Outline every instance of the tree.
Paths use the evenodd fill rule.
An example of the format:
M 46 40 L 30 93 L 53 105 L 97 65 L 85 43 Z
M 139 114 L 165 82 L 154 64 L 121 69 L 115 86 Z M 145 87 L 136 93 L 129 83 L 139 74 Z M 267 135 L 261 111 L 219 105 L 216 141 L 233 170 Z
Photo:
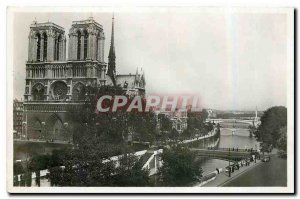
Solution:
M 278 148 L 280 151 L 280 153 L 286 153 L 287 151 L 287 127 L 285 126 L 286 127 L 282 127 L 279 132 L 280 134 L 280 136 L 278 142 Z
M 203 109 L 201 113 L 202 122 L 206 122 L 205 121 L 208 117 L 208 113 L 206 109 Z
M 120 156 L 118 161 L 110 161 L 109 157 L 113 156 L 116 150 L 116 146 L 109 144 L 102 144 L 98 139 L 93 142 L 89 139 L 84 146 L 81 144 L 79 148 L 73 150 L 65 156 L 62 167 L 60 166 L 49 168 L 50 172 L 49 176 L 52 186 L 124 186 L 149 186 L 149 180 L 148 171 L 142 170 L 142 166 L 137 157 L 128 151 L 125 146 L 119 146 L 118 151 L 124 155 Z
M 181 137 L 184 139 L 188 139 L 192 137 L 192 130 L 191 130 L 188 128 L 184 130 L 180 136 Z
M 133 129 L 135 135 L 134 137 L 140 141 L 152 142 L 155 140 L 156 128 L 156 121 L 155 117 L 154 112 L 150 111 L 151 112 L 132 112 L 128 113 L 127 118 L 128 127 L 132 129 Z
M 217 131 L 218 138 L 220 135 L 221 131 L 221 127 L 220 123 L 217 123 L 216 127 Z
M 40 187 L 40 171 L 36 171 L 35 174 L 36 174 L 36 178 L 35 181 L 36 185 Z
M 179 137 L 179 133 L 174 127 L 171 132 L 169 134 L 169 138 L 174 141 L 177 141 Z
M 213 128 L 214 128 L 212 123 L 211 122 L 207 122 L 209 123 L 205 124 L 205 128 L 207 133 L 213 130 Z
M 24 171 L 25 171 L 21 162 L 16 162 L 15 164 L 14 162 L 13 169 L 13 174 L 16 175 L 24 173 Z
M 31 158 L 28 163 L 28 169 L 32 172 L 33 172 L 45 169 L 49 166 L 50 155 L 39 155 L 35 156 L 31 157 Z
M 166 131 L 168 132 L 172 130 L 172 121 L 164 114 L 160 114 L 159 113 L 158 118 L 160 122 L 160 130 L 162 131 Z
M 133 187 L 142 186 L 149 186 L 149 171 L 142 169 L 142 165 L 138 158 L 132 154 L 125 154 L 121 157 L 120 161 L 120 165 L 116 170 L 116 174 L 114 177 L 115 181 L 114 186 L 129 186 Z
M 32 182 L 32 172 L 28 171 L 26 171 L 24 175 L 25 185 L 28 187 L 30 187 Z
M 63 161 L 62 166 L 53 167 L 49 169 L 50 173 L 49 177 L 52 185 L 59 186 L 111 186 L 113 183 L 112 179 L 112 175 L 115 169 L 115 165 L 113 161 L 104 162 L 104 160 L 111 156 L 116 155 L 117 147 L 111 144 L 106 144 L 101 142 L 98 138 L 87 136 L 83 136 L 81 141 L 78 145 L 78 147 L 72 150 L 65 154 Z
M 154 112 L 147 112 L 143 113 L 137 112 L 127 112 L 123 110 L 119 110 L 115 112 L 97 112 L 97 99 L 103 95 L 110 95 L 112 96 L 124 94 L 122 88 L 116 87 L 106 87 L 96 88 L 90 87 L 85 89 L 86 95 L 86 103 L 81 106 L 70 107 L 67 113 L 67 117 L 70 122 L 68 129 L 73 135 L 74 148 L 61 153 L 53 153 L 49 160 L 48 165 L 51 165 L 49 177 L 53 186 L 142 186 L 146 186 L 148 179 L 147 172 L 142 170 L 136 158 L 132 156 L 124 156 L 118 162 L 114 161 L 110 161 L 109 157 L 125 154 L 129 154 L 133 152 L 127 145 L 125 138 L 131 127 L 136 135 L 141 141 L 152 141 L 154 137 L 153 133 L 156 127 Z M 121 165 L 118 167 L 115 165 Z
M 202 170 L 200 166 L 200 161 L 196 159 L 196 154 L 187 148 L 179 147 L 181 146 L 177 146 L 169 149 L 165 149 L 162 155 L 163 166 L 160 168 L 159 172 L 161 180 L 164 186 L 185 186 L 189 184 L 199 180 L 202 176 Z
M 85 89 L 86 95 L 86 100 L 84 104 L 79 106 L 72 106 L 68 109 L 67 113 L 67 117 L 70 122 L 68 129 L 73 135 L 73 142 L 76 144 L 81 141 L 81 137 L 86 133 L 91 134 L 98 137 L 101 137 L 103 141 L 114 143 L 118 143 L 123 141 L 123 136 L 125 132 L 126 118 L 126 111 L 108 112 L 97 112 L 96 108 L 98 100 L 101 96 L 106 95 L 110 95 L 113 97 L 116 95 L 121 95 L 125 92 L 119 87 L 114 87 L 106 86 L 98 88 L 89 86 Z
M 187 117 L 187 127 L 190 129 L 201 129 L 203 124 L 203 121 L 205 121 L 202 114 L 203 112 L 201 114 L 197 112 L 188 112 Z
M 278 106 L 270 108 L 268 110 L 264 112 L 261 118 L 261 124 L 255 132 L 255 136 L 258 141 L 261 142 L 261 150 L 264 151 L 268 151 L 271 147 L 278 147 L 278 141 L 282 135 L 280 132 L 281 128 L 286 126 L 287 124 L 287 110 L 285 107 L 281 106 Z
M 80 142 L 82 135 L 87 132 L 101 138 L 104 141 L 117 144 L 125 141 L 128 136 L 130 128 L 134 133 L 134 137 L 141 141 L 154 141 L 155 137 L 154 135 L 156 131 L 156 122 L 153 111 L 145 112 L 138 112 L 134 110 L 131 112 L 126 112 L 127 104 L 123 109 L 119 109 L 115 112 L 107 111 L 109 112 L 99 112 L 96 110 L 97 104 L 99 98 L 104 95 L 109 95 L 113 98 L 117 95 L 122 95 L 126 96 L 124 92 L 120 87 L 116 86 L 116 87 L 105 86 L 98 89 L 91 87 L 88 89 L 89 97 L 85 104 L 81 106 L 77 107 L 72 107 L 68 110 L 67 115 L 68 119 L 71 124 L 69 128 L 69 131 L 73 132 L 73 137 L 74 143 Z M 145 99 L 142 99 L 142 106 L 145 106 Z M 106 103 L 107 106 L 110 107 L 110 103 Z M 127 96 L 129 101 L 132 99 L 128 96 Z

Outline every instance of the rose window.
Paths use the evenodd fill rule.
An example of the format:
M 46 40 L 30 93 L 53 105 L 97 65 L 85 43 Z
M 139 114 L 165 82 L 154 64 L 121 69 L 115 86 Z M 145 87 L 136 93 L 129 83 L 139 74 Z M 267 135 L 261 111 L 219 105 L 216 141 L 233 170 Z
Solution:
M 67 92 L 67 85 L 63 82 L 57 82 L 54 84 L 53 91 L 53 96 L 55 100 L 64 100 L 66 98 Z

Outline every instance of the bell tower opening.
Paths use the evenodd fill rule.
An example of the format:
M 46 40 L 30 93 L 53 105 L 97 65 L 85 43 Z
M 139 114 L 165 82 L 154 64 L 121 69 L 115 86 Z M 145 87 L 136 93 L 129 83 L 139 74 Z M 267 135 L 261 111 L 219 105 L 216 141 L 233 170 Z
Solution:
M 86 30 L 84 32 L 84 50 L 83 55 L 84 55 L 83 59 L 86 60 L 87 58 L 88 44 L 88 34 Z
M 46 61 L 47 61 L 47 54 L 48 42 L 48 38 L 46 33 L 43 33 L 43 37 L 44 41 L 43 46 L 43 60 Z
M 41 61 L 41 53 L 40 55 L 41 47 L 41 37 L 40 33 L 37 33 L 37 37 L 36 38 L 37 42 L 37 46 L 36 50 L 37 48 L 36 55 L 37 55 L 36 59 L 37 61 Z
M 81 32 L 79 31 L 77 31 L 77 60 L 80 60 L 81 54 Z

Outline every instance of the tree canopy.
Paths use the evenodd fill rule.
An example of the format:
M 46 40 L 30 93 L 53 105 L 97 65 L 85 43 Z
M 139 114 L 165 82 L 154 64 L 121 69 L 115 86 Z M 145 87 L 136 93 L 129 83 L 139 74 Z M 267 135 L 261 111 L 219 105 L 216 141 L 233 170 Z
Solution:
M 73 135 L 74 148 L 63 154 L 63 158 L 59 158 L 60 162 L 55 166 L 50 168 L 50 173 L 49 177 L 53 185 L 58 186 L 145 186 L 149 179 L 147 171 L 141 170 L 142 166 L 139 162 L 137 158 L 130 154 L 134 152 L 127 143 L 127 138 L 130 128 L 134 133 L 134 137 L 139 140 L 153 140 L 152 132 L 156 125 L 154 116 L 152 112 L 127 112 L 123 110 L 118 110 L 115 112 L 97 112 L 96 108 L 97 100 L 101 95 L 117 95 L 124 94 L 121 88 L 117 87 L 104 87 L 97 89 L 92 87 L 87 89 L 87 100 L 84 105 L 77 107 L 73 107 L 67 112 L 67 116 L 70 122 L 68 129 Z M 111 156 L 123 155 L 118 163 L 114 161 L 107 161 Z
M 202 177 L 202 170 L 200 166 L 200 161 L 196 159 L 196 154 L 191 151 L 187 148 L 176 146 L 169 149 L 165 149 L 162 155 L 163 166 L 160 169 L 160 177 L 162 182 L 164 186 L 185 186 L 190 183 L 192 183 L 198 180 Z
M 287 126 L 287 111 L 286 107 L 281 106 L 277 106 L 275 107 L 270 108 L 264 112 L 261 118 L 261 123 L 257 130 L 254 134 L 257 140 L 262 143 L 261 146 L 263 151 L 267 151 L 266 150 L 271 147 L 269 146 L 278 147 L 278 142 L 279 140 L 282 136 L 282 134 L 286 134 L 286 132 L 279 130 Z

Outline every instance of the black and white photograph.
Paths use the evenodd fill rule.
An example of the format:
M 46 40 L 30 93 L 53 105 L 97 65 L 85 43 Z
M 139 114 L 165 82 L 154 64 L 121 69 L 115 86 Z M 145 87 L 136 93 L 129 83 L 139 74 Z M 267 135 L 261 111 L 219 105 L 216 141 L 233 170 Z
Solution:
M 295 10 L 291 8 L 159 7 L 85 7 L 7 7 L 7 14 L 7 79 L 7 169 L 7 191 L 11 193 L 243 193 L 294 193 L 294 158 L 294 18 Z

